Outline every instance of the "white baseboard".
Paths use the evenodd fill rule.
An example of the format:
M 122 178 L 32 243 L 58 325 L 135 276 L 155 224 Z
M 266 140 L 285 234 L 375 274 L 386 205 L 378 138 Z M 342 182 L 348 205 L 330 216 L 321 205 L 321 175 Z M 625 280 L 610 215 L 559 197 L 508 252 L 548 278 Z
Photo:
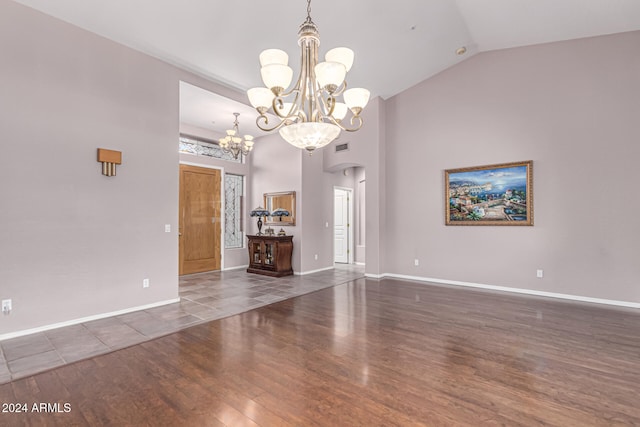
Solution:
M 167 300 L 145 305 L 125 309 L 81 318 L 52 324 L 30 329 L 8 333 L 0 335 L 0 341 L 46 331 L 62 327 L 69 326 L 110 317 L 161 306 L 174 303 L 180 302 L 180 298 Z
M 306 275 L 310 274 L 324 271 L 334 269 L 334 267 L 332 266 L 324 268 L 315 270 L 314 270 L 302 272 L 294 272 L 294 275 Z
M 225 268 L 221 271 L 229 271 L 242 269 L 246 269 L 250 266 L 248 265 L 241 265 L 243 266 L 238 266 Z
M 364 266 L 367 265 L 363 262 L 354 262 L 355 265 L 362 266 Z
M 365 277 L 368 278 L 377 279 L 381 279 L 388 276 L 389 277 L 393 277 L 386 274 L 379 274 L 365 273 Z
M 433 283 L 477 288 L 523 294 L 547 297 L 593 303 L 633 308 L 640 308 L 640 303 L 624 301 L 595 298 L 583 296 L 525 289 L 507 287 L 484 284 L 469 282 L 441 279 L 422 277 L 390 273 L 386 273 L 376 277 L 370 276 L 373 278 L 385 278 L 385 277 Z

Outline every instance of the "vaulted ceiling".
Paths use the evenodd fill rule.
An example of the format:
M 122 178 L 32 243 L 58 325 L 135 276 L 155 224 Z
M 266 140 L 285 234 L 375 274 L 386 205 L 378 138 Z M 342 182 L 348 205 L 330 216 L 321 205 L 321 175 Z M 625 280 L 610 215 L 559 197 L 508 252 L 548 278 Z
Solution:
M 373 96 L 390 97 L 479 52 L 628 31 L 640 30 L 640 0 L 314 0 L 311 5 L 311 16 L 320 29 L 321 56 L 332 47 L 345 46 L 355 50 L 355 63 L 348 76 L 350 87 L 368 87 Z M 296 70 L 298 58 L 297 31 L 306 16 L 306 2 L 302 0 L 190 0 L 186 1 L 164 0 L 13 0 L 70 23 L 242 91 L 261 84 L 258 55 L 265 48 L 278 48 L 289 52 L 291 66 Z M 468 53 L 458 56 L 455 50 L 464 46 Z

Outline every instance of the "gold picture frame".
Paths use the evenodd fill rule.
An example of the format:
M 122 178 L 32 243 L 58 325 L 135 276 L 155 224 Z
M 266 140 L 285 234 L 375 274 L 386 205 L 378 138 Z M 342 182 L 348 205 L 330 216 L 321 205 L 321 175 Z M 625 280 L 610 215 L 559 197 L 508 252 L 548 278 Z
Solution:
M 273 212 L 277 209 L 283 209 L 289 212 L 289 216 L 267 217 L 266 218 L 265 224 L 269 225 L 286 226 L 295 226 L 296 202 L 296 191 L 288 191 L 286 192 L 264 193 L 264 205 L 266 210 Z
M 533 226 L 533 160 L 525 161 L 445 170 L 445 225 L 496 225 L 519 226 Z

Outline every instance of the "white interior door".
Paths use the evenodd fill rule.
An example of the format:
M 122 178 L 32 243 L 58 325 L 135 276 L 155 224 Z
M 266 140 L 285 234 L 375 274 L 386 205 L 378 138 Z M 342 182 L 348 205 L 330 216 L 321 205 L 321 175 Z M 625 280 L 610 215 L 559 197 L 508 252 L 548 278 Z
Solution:
M 350 228 L 349 219 L 350 193 L 349 190 L 334 188 L 334 262 L 339 263 L 349 263 L 349 226 Z

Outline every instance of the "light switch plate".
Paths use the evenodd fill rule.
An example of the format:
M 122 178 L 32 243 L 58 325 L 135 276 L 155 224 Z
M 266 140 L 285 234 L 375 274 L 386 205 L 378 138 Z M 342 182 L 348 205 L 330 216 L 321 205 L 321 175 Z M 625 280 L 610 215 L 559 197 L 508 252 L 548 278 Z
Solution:
M 12 300 L 10 299 L 5 299 L 7 300 L 2 300 L 2 313 L 6 314 L 10 314 L 10 313 L 12 309 Z

